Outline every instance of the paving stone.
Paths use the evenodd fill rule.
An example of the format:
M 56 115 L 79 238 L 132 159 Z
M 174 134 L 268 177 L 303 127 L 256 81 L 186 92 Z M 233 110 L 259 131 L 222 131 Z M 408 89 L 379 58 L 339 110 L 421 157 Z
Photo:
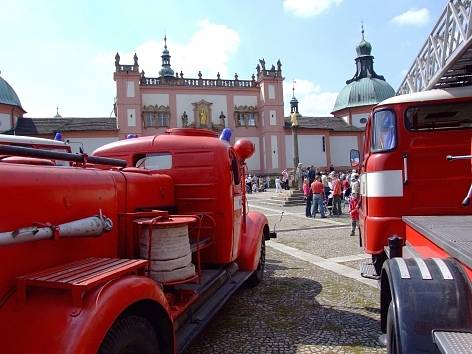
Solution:
M 308 263 L 271 248 L 269 240 L 267 247 L 265 280 L 255 288 L 244 287 L 237 291 L 188 350 L 186 354 L 213 353 L 288 353 L 386 353 L 385 349 L 379 346 L 377 337 L 381 334 L 379 322 L 379 290 L 359 282 Z M 347 236 L 350 230 L 345 228 L 326 228 L 327 224 L 298 217 L 288 216 L 283 227 L 298 230 L 279 233 L 276 241 L 325 258 L 359 254 L 363 253 L 356 238 Z M 291 207 L 291 212 L 297 213 L 304 212 L 303 207 Z M 360 261 L 342 262 L 343 265 L 353 266 Z M 347 218 L 336 218 L 346 225 L 351 221 Z M 270 192 L 259 193 L 258 198 L 267 193 L 266 198 L 270 197 Z M 255 205 L 253 194 L 249 199 L 250 204 Z M 324 229 L 307 229 L 310 227 L 324 227 Z M 275 212 L 259 210 L 272 215 Z M 270 209 L 278 209 L 271 205 Z

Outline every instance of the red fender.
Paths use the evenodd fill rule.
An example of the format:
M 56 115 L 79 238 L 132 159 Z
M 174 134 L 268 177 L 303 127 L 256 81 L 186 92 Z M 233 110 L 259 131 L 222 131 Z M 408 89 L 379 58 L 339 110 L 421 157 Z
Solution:
M 246 231 L 241 236 L 241 240 L 239 250 L 239 256 L 236 262 L 239 266 L 240 270 L 247 271 L 253 271 L 257 269 L 260 256 L 261 240 L 264 236 L 264 227 L 268 227 L 268 222 L 266 216 L 257 212 L 248 212 L 246 216 Z
M 52 289 L 32 289 L 28 293 L 26 303 L 20 303 L 14 295 L 0 311 L 0 333 L 2 333 L 1 353 L 18 353 L 83 354 L 96 353 L 106 334 L 120 314 L 131 305 L 143 300 L 150 300 L 161 306 L 168 316 L 167 320 L 171 326 L 170 310 L 164 294 L 160 287 L 152 280 L 142 276 L 130 275 L 112 281 L 86 293 L 82 308 L 73 308 L 71 292 Z

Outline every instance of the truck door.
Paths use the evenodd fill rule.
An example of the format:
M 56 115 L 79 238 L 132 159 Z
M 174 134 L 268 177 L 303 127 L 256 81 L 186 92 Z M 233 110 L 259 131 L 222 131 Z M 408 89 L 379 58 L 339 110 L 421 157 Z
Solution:
M 471 213 L 461 207 L 461 202 L 470 184 L 470 171 L 469 160 L 458 160 L 451 162 L 446 160 L 446 155 L 468 155 L 470 147 L 470 139 L 472 132 L 472 102 L 440 102 L 434 104 L 410 106 L 405 110 L 404 119 L 405 130 L 409 137 L 407 149 L 408 173 L 408 180 L 406 184 L 411 197 L 409 202 L 412 215 L 452 214 L 457 213 Z
M 232 183 L 233 211 L 233 247 L 232 254 L 234 259 L 238 256 L 240 237 L 241 233 L 242 221 L 242 193 L 240 167 L 237 159 L 233 151 L 230 151 L 231 175 Z

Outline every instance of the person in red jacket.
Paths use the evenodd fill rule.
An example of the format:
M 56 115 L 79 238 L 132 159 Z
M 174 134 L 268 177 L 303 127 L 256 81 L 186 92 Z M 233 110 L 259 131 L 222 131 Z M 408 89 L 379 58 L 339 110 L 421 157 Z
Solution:
M 342 183 L 338 176 L 334 171 L 330 175 L 332 176 L 332 180 L 333 202 L 333 216 L 338 216 L 342 214 L 341 204 L 342 198 Z
M 351 196 L 349 203 L 349 213 L 351 217 L 352 223 L 352 228 L 350 236 L 355 236 L 355 230 L 359 223 L 359 205 L 360 199 L 357 193 L 352 193 Z

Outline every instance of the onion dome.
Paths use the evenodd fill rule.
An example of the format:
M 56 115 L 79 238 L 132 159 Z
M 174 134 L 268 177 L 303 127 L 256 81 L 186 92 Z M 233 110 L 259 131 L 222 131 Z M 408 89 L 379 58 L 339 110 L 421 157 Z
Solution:
M 7 81 L 5 80 L 0 76 L 0 104 L 10 105 L 11 106 L 15 106 L 19 108 L 25 112 L 17 95 L 13 88 L 9 85 Z
M 362 27 L 362 41 L 356 46 L 357 58 L 355 59 L 356 65 L 356 72 L 352 79 L 346 81 L 347 86 L 342 89 L 338 95 L 332 112 L 335 112 L 347 108 L 376 104 L 395 95 L 394 89 L 388 84 L 383 76 L 376 73 L 373 67 L 373 61 L 374 57 L 371 55 L 372 45 L 364 39 L 364 30 Z

